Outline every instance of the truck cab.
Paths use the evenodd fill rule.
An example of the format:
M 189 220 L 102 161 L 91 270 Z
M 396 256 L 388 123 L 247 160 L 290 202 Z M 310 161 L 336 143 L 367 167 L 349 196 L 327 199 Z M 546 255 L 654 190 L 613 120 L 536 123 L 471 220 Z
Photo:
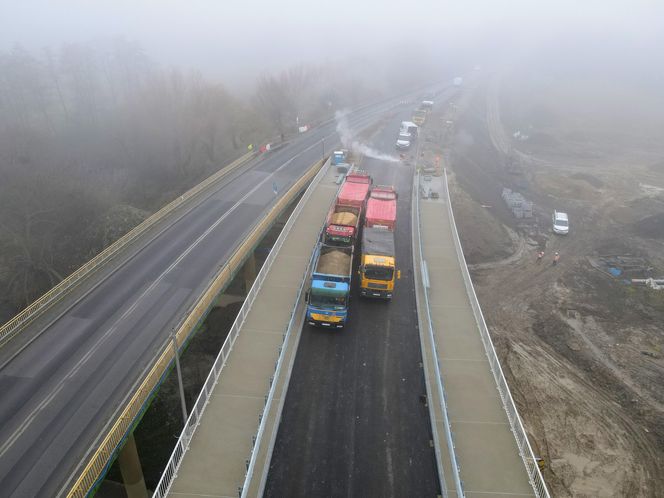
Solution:
M 360 280 L 361 295 L 367 297 L 373 297 L 387 299 L 391 299 L 393 294 L 395 282 L 395 258 L 390 256 L 372 255 L 367 255 L 363 254 L 360 269 L 361 282 Z
M 330 328 L 342 328 L 345 324 L 347 318 L 347 314 L 349 293 L 349 283 L 343 282 L 336 282 L 320 280 L 313 280 L 311 287 L 307 295 L 307 311 L 306 315 L 307 323 L 311 325 Z
M 332 157 L 331 159 L 332 165 L 336 165 L 341 164 L 346 162 L 347 156 L 347 152 L 344 150 L 336 150 L 332 152 Z

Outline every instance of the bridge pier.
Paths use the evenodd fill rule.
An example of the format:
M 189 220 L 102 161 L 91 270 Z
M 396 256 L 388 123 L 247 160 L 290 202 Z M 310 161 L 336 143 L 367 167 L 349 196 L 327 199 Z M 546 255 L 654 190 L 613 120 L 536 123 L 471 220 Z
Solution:
M 243 273 L 245 285 L 245 292 L 248 293 L 251 288 L 256 277 L 257 276 L 255 251 L 253 251 L 249 256 L 245 262 L 243 266 Z
M 125 488 L 128 498 L 148 498 L 148 494 L 136 445 L 134 434 L 132 433 L 123 447 L 120 451 L 118 457 L 118 461 Z

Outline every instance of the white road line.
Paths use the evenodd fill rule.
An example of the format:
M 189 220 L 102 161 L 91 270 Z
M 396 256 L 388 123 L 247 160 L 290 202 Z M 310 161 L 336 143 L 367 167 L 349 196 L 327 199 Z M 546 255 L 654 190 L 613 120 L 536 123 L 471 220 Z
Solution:
M 0 448 L 0 458 L 5 454 L 28 428 L 37 416 L 56 396 L 63 388 L 68 381 L 73 378 L 80 369 L 112 334 L 117 328 L 118 323 L 127 318 L 136 308 L 141 300 L 158 285 L 162 279 L 180 263 L 190 252 L 251 195 L 294 160 L 314 147 L 320 147 L 321 142 L 337 134 L 336 130 L 301 151 L 287 161 L 261 181 L 238 201 L 198 238 L 149 286 L 121 316 L 71 369 L 55 387 L 47 397 L 41 401 L 33 411 L 25 418 L 23 422 L 5 442 Z M 373 113 L 367 118 L 373 118 Z M 366 118 L 357 121 L 363 122 Z M 378 111 L 377 114 L 384 111 Z
M 135 310 L 142 299 L 153 290 L 163 279 L 169 273 L 202 241 L 249 197 L 262 186 L 299 156 L 316 146 L 320 146 L 320 142 L 316 142 L 288 160 L 249 191 L 200 236 L 165 270 L 156 279 L 115 322 L 72 368 L 55 387 L 48 396 L 41 401 L 17 429 L 5 442 L 0 448 L 0 458 L 4 455 L 27 429 L 38 415 L 57 395 L 63 388 L 67 382 L 71 380 L 80 369 L 112 334 L 116 330 L 119 323 L 124 320 Z M 328 138 L 337 132 L 324 137 Z

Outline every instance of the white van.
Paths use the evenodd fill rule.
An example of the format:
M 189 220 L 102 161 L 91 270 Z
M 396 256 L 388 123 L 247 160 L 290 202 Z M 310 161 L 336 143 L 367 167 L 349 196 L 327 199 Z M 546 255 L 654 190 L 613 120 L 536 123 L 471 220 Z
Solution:
M 567 213 L 562 212 L 558 211 L 554 211 L 552 219 L 553 227 L 553 232 L 557 234 L 564 235 L 568 234 L 569 230 L 569 221 Z
M 400 129 L 400 133 L 410 133 L 413 139 L 417 137 L 418 131 L 418 126 L 414 123 L 411 121 L 402 121 L 401 124 Z

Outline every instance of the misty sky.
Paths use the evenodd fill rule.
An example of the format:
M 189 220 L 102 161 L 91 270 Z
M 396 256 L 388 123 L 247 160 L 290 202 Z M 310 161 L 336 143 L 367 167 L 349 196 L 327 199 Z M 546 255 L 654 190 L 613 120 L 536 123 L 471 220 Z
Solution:
M 0 49 L 9 49 L 16 43 L 34 51 L 49 46 L 121 36 L 139 42 L 151 58 L 162 64 L 199 69 L 212 76 L 235 82 L 264 70 L 302 62 L 324 62 L 329 58 L 341 58 L 351 55 L 370 55 L 377 51 L 411 47 L 415 50 L 431 44 L 459 45 L 460 49 L 476 42 L 490 47 L 500 43 L 527 44 L 537 37 L 552 39 L 582 32 L 595 37 L 627 36 L 645 44 L 664 31 L 664 1 L 583 1 L 561 0 L 547 2 L 520 0 L 493 1 L 489 0 L 446 1 L 442 0 L 344 0 L 317 2 L 313 0 L 271 1 L 243 0 L 133 0 L 0 0 Z

